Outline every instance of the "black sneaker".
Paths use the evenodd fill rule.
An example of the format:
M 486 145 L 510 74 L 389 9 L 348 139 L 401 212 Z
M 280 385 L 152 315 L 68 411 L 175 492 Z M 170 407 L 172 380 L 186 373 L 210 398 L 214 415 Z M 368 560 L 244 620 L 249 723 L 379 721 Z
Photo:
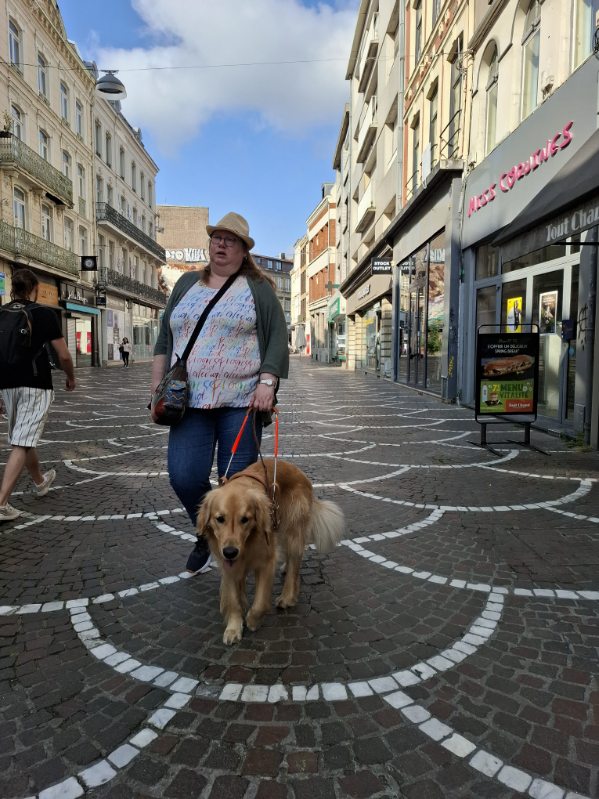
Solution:
M 186 566 L 187 571 L 194 575 L 205 573 L 210 570 L 212 562 L 211 554 L 207 544 L 204 539 L 198 539 L 193 550 L 189 556 Z

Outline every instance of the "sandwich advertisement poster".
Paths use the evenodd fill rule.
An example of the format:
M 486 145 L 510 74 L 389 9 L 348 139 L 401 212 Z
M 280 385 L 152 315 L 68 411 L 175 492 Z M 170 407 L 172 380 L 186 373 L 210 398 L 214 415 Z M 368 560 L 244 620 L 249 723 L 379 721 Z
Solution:
M 479 331 L 477 341 L 477 381 L 476 414 L 531 414 L 536 415 L 538 383 L 539 333 L 484 333 Z

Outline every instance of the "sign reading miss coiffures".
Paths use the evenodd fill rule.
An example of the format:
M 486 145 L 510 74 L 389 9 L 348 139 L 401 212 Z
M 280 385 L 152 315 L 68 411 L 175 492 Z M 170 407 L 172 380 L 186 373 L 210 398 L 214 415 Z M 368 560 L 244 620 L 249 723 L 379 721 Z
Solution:
M 538 385 L 539 333 L 485 333 L 479 331 L 477 341 L 477 381 L 476 414 L 536 414 Z

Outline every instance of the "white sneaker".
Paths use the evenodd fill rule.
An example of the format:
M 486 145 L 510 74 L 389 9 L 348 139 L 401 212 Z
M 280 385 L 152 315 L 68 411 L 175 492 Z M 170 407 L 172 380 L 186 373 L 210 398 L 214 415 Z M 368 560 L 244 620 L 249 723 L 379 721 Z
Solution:
M 21 512 L 9 504 L 8 503 L 0 507 L 0 521 L 7 521 L 12 520 L 20 516 Z
M 56 477 L 56 471 L 52 469 L 45 473 L 44 474 L 44 480 L 40 485 L 34 484 L 33 493 L 37 498 L 41 498 L 47 494 L 50 488 Z

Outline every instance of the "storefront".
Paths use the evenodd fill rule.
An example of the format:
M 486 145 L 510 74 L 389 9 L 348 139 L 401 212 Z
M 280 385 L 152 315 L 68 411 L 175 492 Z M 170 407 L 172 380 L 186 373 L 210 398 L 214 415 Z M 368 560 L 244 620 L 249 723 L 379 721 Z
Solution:
M 345 302 L 341 294 L 337 293 L 329 300 L 327 312 L 329 329 L 330 361 L 336 363 L 342 363 L 346 361 L 346 331 Z
M 373 269 L 373 262 L 385 259 L 391 264 L 390 252 L 386 251 L 380 255 L 369 258 L 366 267 L 350 276 L 341 287 L 346 299 L 346 355 L 348 368 L 376 373 L 391 378 L 392 322 L 392 266 L 388 272 L 380 273 Z
M 400 263 L 400 306 L 403 311 L 400 323 L 400 337 L 397 356 L 399 381 L 416 386 L 441 394 L 442 386 L 442 345 L 445 332 L 445 232 L 443 231 Z
M 133 360 L 142 361 L 149 361 L 153 356 L 154 345 L 157 339 L 159 322 L 158 317 L 158 308 L 146 306 L 148 305 L 132 302 L 132 356 Z
M 131 332 L 127 323 L 128 314 L 125 299 L 109 293 L 106 297 L 106 307 L 102 311 L 102 325 L 104 333 L 103 338 L 104 342 L 103 355 L 103 361 L 108 364 L 120 361 L 120 356 L 118 347 L 124 337 L 131 339 Z
M 581 436 L 591 441 L 595 297 L 597 270 L 597 226 L 599 222 L 599 190 L 596 177 L 599 169 L 599 139 L 595 104 L 588 103 L 588 97 L 596 96 L 598 62 L 592 57 L 469 175 L 466 185 L 462 238 L 466 305 L 461 320 L 462 397 L 466 403 L 473 404 L 476 331 L 482 323 L 517 332 L 537 326 L 540 334 L 538 415 L 540 427 Z
M 75 367 L 90 366 L 101 366 L 100 360 L 99 337 L 100 333 L 98 323 L 101 312 L 93 305 L 94 297 L 93 290 L 77 287 L 70 283 L 62 283 L 60 291 L 62 296 L 59 302 L 63 310 L 65 319 L 65 339 Z
M 458 241 L 461 176 L 461 161 L 443 161 L 435 167 L 409 203 L 404 208 L 392 227 L 394 239 L 393 259 L 396 266 L 394 271 L 393 358 L 393 377 L 399 382 L 440 395 L 444 400 L 454 401 L 457 394 L 457 334 L 458 328 L 460 255 Z

